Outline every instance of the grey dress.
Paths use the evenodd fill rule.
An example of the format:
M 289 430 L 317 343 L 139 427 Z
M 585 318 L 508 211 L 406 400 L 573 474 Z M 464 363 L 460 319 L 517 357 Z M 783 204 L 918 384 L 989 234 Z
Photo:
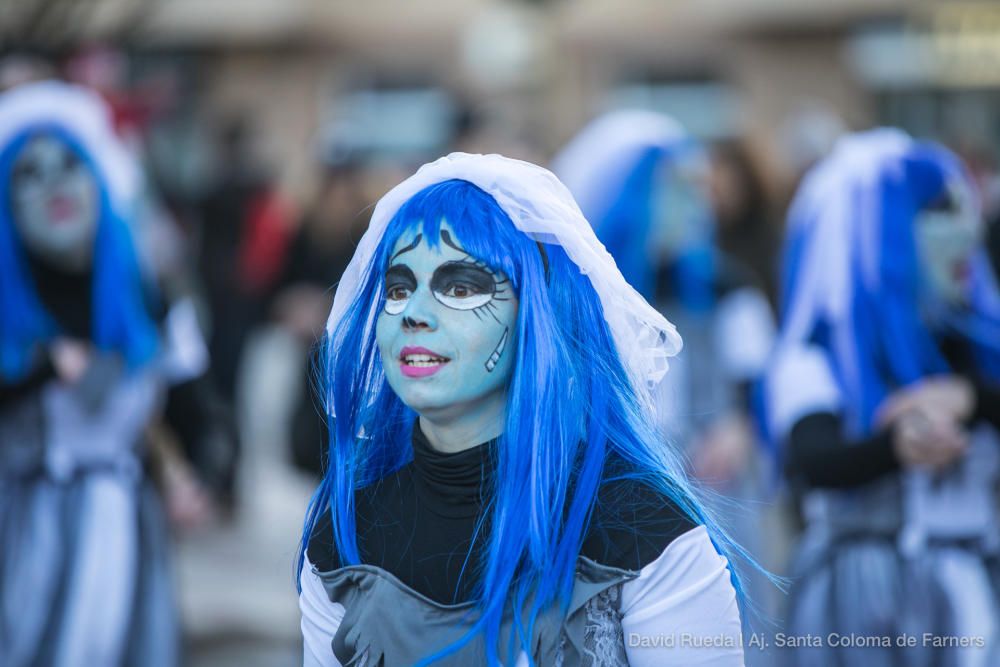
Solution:
M 454 454 L 435 453 L 414 428 L 414 460 L 380 482 L 357 492 L 355 506 L 361 564 L 342 564 L 333 545 L 331 515 L 325 512 L 313 529 L 302 575 L 300 601 L 308 667 L 413 665 L 453 643 L 470 628 L 475 610 L 474 583 L 463 579 L 462 564 L 470 557 L 466 572 L 479 572 L 479 544 L 470 550 L 484 485 L 493 473 L 489 466 L 488 443 Z M 743 664 L 739 643 L 740 619 L 726 559 L 718 554 L 704 527 L 695 525 L 669 500 L 634 481 L 617 480 L 601 486 L 588 534 L 577 560 L 573 590 L 565 616 L 554 610 L 537 619 L 529 644 L 534 665 L 688 665 L 695 657 L 707 665 L 735 667 Z M 641 641 L 687 630 L 694 634 L 729 635 L 733 642 L 725 649 L 663 652 L 666 647 L 635 647 Z M 486 652 L 481 634 L 434 665 L 482 665 Z M 528 655 L 504 656 L 514 621 L 510 610 L 501 624 L 498 653 L 505 663 L 527 664 Z
M 176 667 L 179 663 L 179 632 L 168 560 L 169 545 L 166 521 L 157 492 L 145 470 L 145 429 L 161 409 L 168 386 L 202 374 L 207 364 L 204 346 L 187 306 L 175 306 L 166 317 L 161 355 L 142 368 L 126 371 L 113 353 L 99 355 L 76 385 L 69 385 L 42 371 L 35 380 L 17 388 L 0 406 L 0 663 L 4 667 Z

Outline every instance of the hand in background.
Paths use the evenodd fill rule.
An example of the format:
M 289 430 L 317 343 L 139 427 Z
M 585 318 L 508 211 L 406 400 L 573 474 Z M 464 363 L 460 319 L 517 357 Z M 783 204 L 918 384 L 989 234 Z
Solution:
M 754 446 L 754 431 L 748 419 L 741 415 L 729 415 L 714 422 L 699 440 L 693 455 L 692 475 L 709 485 L 722 486 L 737 478 L 747 466 Z
M 942 375 L 929 377 L 894 392 L 885 400 L 876 413 L 876 426 L 884 426 L 896 421 L 904 414 L 914 410 L 930 415 L 946 416 L 959 423 L 969 418 L 975 408 L 975 391 L 971 383 L 963 377 L 954 375 Z
M 974 389 L 968 381 L 958 376 L 947 375 L 931 377 L 899 390 L 888 397 L 879 409 L 876 418 L 876 425 L 882 427 L 891 426 L 893 430 L 893 448 L 900 462 L 907 467 L 919 466 L 941 469 L 951 464 L 964 454 L 968 446 L 968 436 L 962 423 L 973 413 L 975 402 Z
M 68 384 L 76 384 L 83 376 L 89 366 L 92 353 L 88 343 L 66 338 L 60 338 L 53 342 L 50 349 L 50 355 L 52 363 L 60 380 Z

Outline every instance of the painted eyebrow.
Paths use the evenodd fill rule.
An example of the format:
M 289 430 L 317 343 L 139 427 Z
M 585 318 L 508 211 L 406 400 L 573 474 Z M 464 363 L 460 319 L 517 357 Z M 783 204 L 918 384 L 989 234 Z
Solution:
M 439 291 L 445 287 L 450 281 L 457 280 L 469 283 L 486 293 L 493 293 L 496 288 L 496 280 L 491 272 L 463 261 L 452 261 L 443 264 L 434 271 L 430 284 L 432 290 Z
M 390 259 L 390 263 L 395 260 L 399 256 L 416 248 L 420 243 L 422 239 L 422 234 L 418 233 L 412 242 L 408 245 L 401 249 L 393 255 Z
M 453 240 L 448 230 L 446 229 L 440 229 L 440 235 L 441 239 L 445 244 L 454 249 L 460 252 L 464 253 L 468 255 L 468 252 L 459 246 Z

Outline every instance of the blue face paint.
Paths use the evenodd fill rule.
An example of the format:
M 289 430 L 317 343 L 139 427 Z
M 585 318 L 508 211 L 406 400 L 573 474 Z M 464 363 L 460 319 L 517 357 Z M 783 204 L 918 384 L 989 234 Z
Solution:
M 449 225 L 442 221 L 440 242 L 431 247 L 418 228 L 402 235 L 396 242 L 384 279 L 385 304 L 376 322 L 376 339 L 388 383 L 405 404 L 422 416 L 435 420 L 457 418 L 489 425 L 502 420 L 507 388 L 513 369 L 514 359 L 512 340 L 517 318 L 518 302 L 508 277 L 466 253 Z

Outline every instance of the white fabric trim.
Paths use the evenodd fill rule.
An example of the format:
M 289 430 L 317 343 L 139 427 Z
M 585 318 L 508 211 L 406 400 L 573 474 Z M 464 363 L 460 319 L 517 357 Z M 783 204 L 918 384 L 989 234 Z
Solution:
M 720 302 L 717 317 L 718 325 L 715 329 L 715 348 L 721 358 L 727 377 L 737 381 L 747 381 L 756 379 L 764 373 L 776 339 L 776 329 L 770 305 L 762 292 L 755 287 L 743 287 L 725 296 Z
M 209 366 L 209 353 L 197 317 L 195 306 L 191 299 L 185 298 L 173 305 L 168 312 L 165 323 L 165 343 L 161 366 L 167 380 L 173 384 L 179 384 L 198 377 L 205 373 Z
M 675 539 L 657 559 L 642 569 L 638 578 L 624 584 L 622 588 L 622 628 L 629 665 L 633 667 L 658 667 L 708 665 L 715 667 L 743 667 L 743 655 L 740 615 L 727 559 L 717 552 L 704 526 L 698 526 Z
M 299 606 L 302 614 L 301 627 L 304 643 L 303 667 L 342 667 L 332 652 L 332 641 L 345 614 L 345 609 L 343 605 L 331 602 L 324 587 L 312 564 L 306 558 L 301 571 L 300 580 L 301 592 L 299 596 Z
M 85 508 L 81 515 L 82 525 L 77 527 L 80 541 L 67 587 L 66 600 L 60 619 L 61 633 L 53 667 L 72 667 L 80 665 L 121 665 L 137 581 L 139 541 L 137 515 L 138 496 L 134 482 L 127 479 L 95 475 L 87 478 L 81 502 Z
M 574 195 L 582 211 L 593 222 L 606 214 L 616 194 L 620 192 L 627 177 L 644 151 L 654 147 L 668 149 L 689 139 L 689 135 L 677 121 L 665 114 L 642 110 L 620 110 L 605 114 L 592 121 L 571 140 L 552 161 L 552 170 Z
M 491 195 L 520 231 L 539 242 L 560 245 L 583 274 L 587 275 L 599 297 L 618 351 L 639 397 L 651 416 L 656 414 L 651 392 L 667 372 L 668 358 L 680 352 L 682 341 L 674 326 L 625 281 L 611 256 L 600 242 L 567 188 L 548 170 L 529 163 L 500 156 L 453 153 L 424 166 L 381 198 L 374 210 L 369 226 L 339 283 L 327 325 L 327 332 L 332 333 L 345 314 L 368 270 L 388 223 L 403 204 L 426 187 L 451 179 L 461 179 L 472 183 Z
M 819 412 L 840 412 L 842 405 L 841 392 L 831 371 L 825 353 L 818 346 L 797 344 L 784 346 L 771 362 L 771 367 L 766 379 L 766 391 L 769 397 L 767 417 L 773 437 L 783 440 L 797 421 L 807 415 Z

